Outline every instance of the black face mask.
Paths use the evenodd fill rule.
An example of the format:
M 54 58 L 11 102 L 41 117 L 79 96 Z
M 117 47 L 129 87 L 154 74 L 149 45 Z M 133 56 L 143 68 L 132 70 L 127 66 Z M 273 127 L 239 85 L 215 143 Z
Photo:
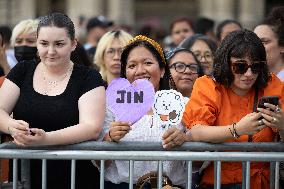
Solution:
M 23 61 L 24 60 L 30 60 L 37 59 L 37 49 L 36 47 L 24 46 L 16 46 L 18 47 L 14 47 L 15 57 L 18 61 L 19 62 Z

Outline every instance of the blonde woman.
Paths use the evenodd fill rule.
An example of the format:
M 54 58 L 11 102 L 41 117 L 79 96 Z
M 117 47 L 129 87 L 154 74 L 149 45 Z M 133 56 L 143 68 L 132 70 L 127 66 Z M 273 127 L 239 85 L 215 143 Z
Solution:
M 37 36 L 37 29 L 39 21 L 31 19 L 26 19 L 28 20 L 23 20 L 17 24 L 14 28 L 12 32 L 11 41 L 11 46 L 14 47 L 15 58 L 16 58 L 18 62 L 20 62 L 26 60 L 37 60 L 37 50 L 36 46 Z M 10 67 L 13 67 L 17 62 L 12 63 L 8 61 L 10 63 Z
M 122 30 L 112 30 L 114 31 L 110 31 L 103 35 L 98 44 L 96 52 L 94 59 L 94 63 L 99 67 L 101 75 L 104 81 L 108 84 L 114 79 L 120 77 L 121 61 L 120 62 L 122 50 L 123 48 L 132 37 L 130 34 Z

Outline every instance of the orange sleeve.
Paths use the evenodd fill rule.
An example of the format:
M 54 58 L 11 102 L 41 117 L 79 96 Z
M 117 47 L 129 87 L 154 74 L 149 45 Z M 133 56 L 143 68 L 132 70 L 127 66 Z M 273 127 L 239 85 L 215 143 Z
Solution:
M 183 117 L 183 121 L 187 128 L 189 128 L 189 129 L 193 126 L 197 124 L 208 125 L 214 125 L 215 121 L 218 116 L 218 112 L 221 102 L 221 94 L 217 86 L 215 81 L 211 78 L 207 76 L 203 76 L 203 77 L 197 79 L 194 84 L 193 89 L 189 102 L 187 103 Z
M 279 103 L 282 109 L 284 108 L 284 84 L 276 75 L 272 74 L 271 80 L 268 84 L 268 86 L 264 89 L 264 93 L 263 96 L 278 96 L 279 98 Z
M 2 76 L 0 78 L 0 88 L 3 83 L 5 78 L 6 77 Z
M 268 84 L 268 86 L 264 89 L 264 93 L 263 96 L 278 96 L 279 98 L 279 104 L 281 109 L 283 110 L 284 106 L 284 84 L 276 75 L 272 74 L 271 80 Z M 275 132 L 277 132 L 277 129 L 271 129 Z

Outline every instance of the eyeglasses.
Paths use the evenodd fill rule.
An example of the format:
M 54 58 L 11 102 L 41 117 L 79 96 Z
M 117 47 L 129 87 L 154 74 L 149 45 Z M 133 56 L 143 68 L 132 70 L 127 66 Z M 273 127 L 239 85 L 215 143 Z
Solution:
M 121 48 L 116 48 L 118 49 L 112 48 L 108 48 L 110 49 L 107 49 L 105 53 L 107 57 L 110 57 L 111 58 L 115 56 L 116 52 L 118 53 L 119 57 L 121 56 L 122 52 L 123 49 Z
M 264 61 L 255 61 L 250 65 L 246 62 L 248 61 L 243 60 L 239 60 L 235 62 L 232 62 L 232 69 L 234 73 L 239 74 L 245 74 L 250 67 L 253 74 L 258 74 L 261 70 L 263 66 L 264 63 L 267 63 Z
M 190 72 L 194 74 L 197 74 L 198 72 L 198 65 L 196 64 L 188 64 L 188 65 L 182 62 L 177 62 L 175 63 L 174 63 L 170 66 L 170 70 L 171 68 L 175 68 L 176 72 L 180 73 L 184 73 L 186 70 L 186 68 L 189 68 Z
M 209 62 L 213 61 L 213 55 L 212 54 L 208 52 L 209 53 L 204 53 L 202 56 L 202 54 L 198 52 L 199 53 L 195 52 L 194 53 L 194 54 L 199 61 L 201 61 L 201 60 L 203 56 L 205 60 Z

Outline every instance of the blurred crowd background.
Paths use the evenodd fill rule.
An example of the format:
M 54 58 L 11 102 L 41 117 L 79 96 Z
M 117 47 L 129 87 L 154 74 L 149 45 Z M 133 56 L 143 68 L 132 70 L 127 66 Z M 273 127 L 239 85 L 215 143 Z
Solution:
M 187 17 L 194 22 L 201 18 L 208 18 L 213 21 L 213 30 L 222 20 L 231 19 L 239 21 L 245 28 L 251 29 L 263 19 L 271 8 L 276 5 L 283 4 L 283 0 L 86 0 L 82 1 L 78 0 L 0 0 L 0 25 L 6 25 L 12 28 L 22 20 L 37 18 L 50 12 L 57 11 L 65 13 L 73 20 L 77 27 L 77 35 L 83 45 L 86 40 L 86 26 L 89 19 L 96 16 L 102 15 L 117 27 L 121 27 L 129 32 L 133 34 L 144 34 L 160 42 L 169 42 L 170 38 L 166 38 L 170 32 L 170 23 L 176 18 L 183 16 Z

